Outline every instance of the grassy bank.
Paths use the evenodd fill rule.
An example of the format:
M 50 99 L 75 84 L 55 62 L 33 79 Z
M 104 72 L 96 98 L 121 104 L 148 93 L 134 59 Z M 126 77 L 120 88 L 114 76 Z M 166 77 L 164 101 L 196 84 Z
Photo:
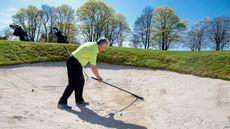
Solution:
M 112 64 L 127 65 L 132 66 L 145 67 L 155 69 L 160 69 L 174 71 L 182 73 L 194 74 L 195 75 L 207 77 L 218 78 L 228 80 L 230 80 L 230 51 L 223 51 L 219 52 L 215 51 L 190 52 L 172 51 L 159 51 L 147 50 L 128 48 L 123 48 L 109 47 L 105 53 L 98 55 L 99 62 L 102 62 Z M 0 65 L 8 65 L 26 63 L 40 62 L 49 61 L 65 61 L 68 55 L 63 48 L 64 44 L 70 51 L 72 51 L 77 48 L 77 45 L 71 44 L 42 43 L 30 43 L 26 42 L 6 41 L 2 40 L 4 41 L 0 41 Z

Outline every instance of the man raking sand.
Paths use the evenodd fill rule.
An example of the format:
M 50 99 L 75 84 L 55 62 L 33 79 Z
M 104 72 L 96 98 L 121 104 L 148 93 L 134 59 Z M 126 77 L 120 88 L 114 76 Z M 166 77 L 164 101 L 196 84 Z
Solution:
M 88 105 L 89 103 L 84 101 L 83 96 L 84 80 L 83 71 L 82 67 L 89 63 L 91 64 L 92 73 L 93 72 L 99 82 L 103 82 L 102 78 L 101 77 L 98 72 L 96 64 L 97 56 L 98 53 L 104 52 L 106 47 L 108 46 L 109 42 L 106 38 L 101 38 L 96 42 L 89 42 L 85 43 L 78 48 L 73 52 L 71 54 L 68 58 L 66 63 L 67 65 L 68 80 L 68 84 L 65 89 L 64 92 L 59 100 L 58 104 L 58 108 L 61 109 L 65 109 L 72 108 L 68 105 L 67 101 L 74 90 L 75 94 L 75 99 L 76 105 Z

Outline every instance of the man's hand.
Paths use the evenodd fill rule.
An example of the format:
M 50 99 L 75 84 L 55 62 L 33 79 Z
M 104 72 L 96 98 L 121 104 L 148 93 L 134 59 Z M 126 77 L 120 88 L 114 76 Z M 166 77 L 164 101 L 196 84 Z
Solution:
M 103 79 L 101 77 L 97 77 L 97 81 L 102 82 L 103 82 Z
M 96 77 L 99 82 L 103 82 L 103 80 L 100 76 L 97 69 L 96 65 L 92 65 L 91 67 L 92 71 Z

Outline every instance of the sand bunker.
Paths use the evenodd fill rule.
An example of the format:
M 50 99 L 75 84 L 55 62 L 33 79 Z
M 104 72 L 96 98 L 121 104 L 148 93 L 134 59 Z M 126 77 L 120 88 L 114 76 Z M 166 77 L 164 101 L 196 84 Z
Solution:
M 65 63 L 60 63 L 38 63 L 26 65 L 8 66 L 0 67 L 0 128 L 3 129 L 105 129 L 109 128 L 128 129 L 219 129 L 230 129 L 230 81 L 225 81 L 217 79 L 204 78 L 172 72 L 157 70 L 151 70 L 143 68 L 128 67 L 113 65 L 99 64 L 99 71 L 105 81 L 135 93 L 145 98 L 145 101 L 137 100 L 135 97 L 86 77 L 86 84 L 84 90 L 84 96 L 85 100 L 90 102 L 89 106 L 79 108 L 75 106 L 73 94 L 69 100 L 69 104 L 74 107 L 73 110 L 66 111 L 60 110 L 56 107 L 57 102 L 63 91 L 67 82 L 67 77 Z M 84 69 L 89 76 L 93 76 L 89 68 Z

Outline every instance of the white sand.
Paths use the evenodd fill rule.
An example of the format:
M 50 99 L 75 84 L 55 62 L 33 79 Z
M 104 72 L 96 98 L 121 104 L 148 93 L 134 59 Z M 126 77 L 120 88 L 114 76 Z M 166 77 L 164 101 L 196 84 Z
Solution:
M 112 65 L 99 64 L 101 74 L 105 81 L 135 93 L 145 98 L 145 101 L 137 100 L 130 95 L 106 85 L 95 81 L 91 79 L 86 79 L 86 84 L 84 90 L 84 99 L 90 102 L 90 106 L 80 108 L 75 106 L 73 93 L 69 100 L 69 104 L 75 107 L 70 111 L 64 111 L 56 108 L 56 104 L 64 89 L 67 83 L 67 77 L 65 63 L 37 63 L 36 64 L 1 67 L 0 72 L 0 129 L 105 129 L 109 128 L 128 129 L 184 129 L 230 129 L 230 81 L 225 81 L 217 79 L 204 78 L 172 72 L 157 70 L 151 70 L 142 68 L 128 67 Z M 91 76 L 93 75 L 88 67 L 84 70 Z

